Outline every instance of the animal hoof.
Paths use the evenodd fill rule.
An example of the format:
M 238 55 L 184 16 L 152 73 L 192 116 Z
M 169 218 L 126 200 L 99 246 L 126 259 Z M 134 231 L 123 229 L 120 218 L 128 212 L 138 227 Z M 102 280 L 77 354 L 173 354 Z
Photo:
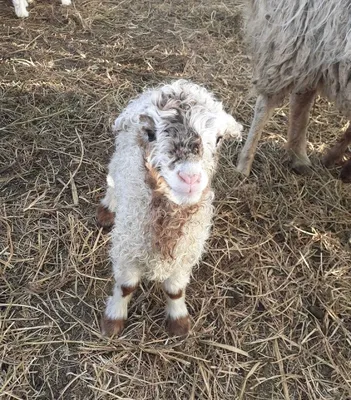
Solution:
M 311 175 L 311 170 L 310 165 L 303 164 L 299 163 L 293 163 L 291 166 L 292 171 L 297 174 L 300 175 L 307 176 Z
M 324 167 L 329 168 L 333 167 L 335 165 L 341 165 L 342 163 L 343 154 L 338 154 L 334 153 L 336 152 L 330 151 L 328 153 L 323 156 L 321 161 L 324 166 Z
M 190 330 L 190 320 L 189 316 L 185 316 L 185 317 L 178 318 L 176 319 L 172 319 L 168 318 L 166 324 L 167 330 L 170 336 L 184 336 L 188 334 Z
M 340 179 L 345 183 L 351 183 L 351 160 L 348 160 L 344 165 L 340 173 Z
M 110 319 L 105 316 L 104 316 L 101 321 L 101 331 L 104 336 L 109 336 L 109 337 L 113 336 L 117 336 L 123 331 L 124 327 L 124 320 L 122 319 Z
M 115 213 L 110 211 L 108 208 L 100 204 L 97 208 L 96 218 L 99 226 L 107 230 L 111 228 L 113 226 L 115 217 Z
M 251 169 L 250 168 L 239 164 L 236 168 L 236 171 L 241 175 L 244 177 L 248 177 L 250 174 Z
M 323 156 L 321 160 L 323 166 L 327 168 L 331 168 L 335 163 L 335 159 L 328 154 L 327 154 Z

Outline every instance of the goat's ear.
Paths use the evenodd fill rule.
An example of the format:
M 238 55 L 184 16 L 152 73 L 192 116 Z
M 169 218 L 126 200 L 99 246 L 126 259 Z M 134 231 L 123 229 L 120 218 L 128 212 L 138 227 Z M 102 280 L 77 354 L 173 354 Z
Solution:
M 145 138 L 148 142 L 152 142 L 156 140 L 156 132 L 155 123 L 153 119 L 153 118 L 148 115 L 142 113 L 139 117 L 139 122 L 141 126 L 141 130 Z
M 232 116 L 228 114 L 223 111 L 219 117 L 218 120 L 219 125 L 217 135 L 217 143 L 219 143 L 222 139 L 233 138 L 240 141 L 242 137 L 242 134 L 243 126 L 235 120 Z

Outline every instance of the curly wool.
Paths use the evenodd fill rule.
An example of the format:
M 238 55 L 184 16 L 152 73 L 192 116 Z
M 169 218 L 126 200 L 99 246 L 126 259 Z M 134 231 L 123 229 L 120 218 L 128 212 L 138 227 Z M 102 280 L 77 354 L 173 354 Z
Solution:
M 176 149 L 180 138 L 176 131 L 172 137 L 159 138 L 152 144 L 159 147 L 157 152 L 151 151 L 143 136 L 148 118 L 159 130 L 164 126 L 170 128 L 179 126 L 179 115 L 183 113 L 189 133 L 196 147 L 196 135 L 191 134 L 192 131 L 206 132 L 213 137 L 220 135 L 240 137 L 241 126 L 230 116 L 224 112 L 222 104 L 214 99 L 213 95 L 203 87 L 181 80 L 169 85 L 147 91 L 131 102 L 117 119 L 114 126 L 116 137 L 116 149 L 109 167 L 109 171 L 116 202 L 107 197 L 103 204 L 115 212 L 116 223 L 112 232 L 112 245 L 111 252 L 116 282 L 127 268 L 142 271 L 142 276 L 150 280 L 165 281 L 175 271 L 183 273 L 186 281 L 192 268 L 200 259 L 211 228 L 213 192 L 207 187 L 200 201 L 192 207 L 183 207 L 171 202 L 167 196 L 169 189 L 165 181 L 157 172 L 158 165 L 167 154 L 174 153 L 174 157 L 178 157 Z M 216 158 L 210 143 L 204 143 L 203 154 L 199 153 L 211 178 L 216 166 Z
M 257 91 L 262 94 L 271 95 L 292 90 L 299 91 L 318 87 L 348 115 L 350 114 L 350 108 L 351 43 L 351 0 L 294 0 L 290 1 L 274 0 L 250 0 L 246 12 L 246 28 L 250 44 L 254 71 L 253 80 Z M 349 102 L 346 106 L 342 104 L 344 100 Z

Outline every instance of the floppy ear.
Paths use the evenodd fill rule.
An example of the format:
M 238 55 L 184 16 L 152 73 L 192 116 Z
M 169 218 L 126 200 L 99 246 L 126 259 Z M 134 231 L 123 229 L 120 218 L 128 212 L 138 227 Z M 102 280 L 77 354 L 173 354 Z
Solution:
M 141 126 L 141 130 L 143 134 L 146 141 L 151 142 L 155 141 L 156 139 L 156 134 L 155 123 L 152 117 L 149 117 L 151 116 L 145 114 L 141 114 L 139 117 L 139 122 Z

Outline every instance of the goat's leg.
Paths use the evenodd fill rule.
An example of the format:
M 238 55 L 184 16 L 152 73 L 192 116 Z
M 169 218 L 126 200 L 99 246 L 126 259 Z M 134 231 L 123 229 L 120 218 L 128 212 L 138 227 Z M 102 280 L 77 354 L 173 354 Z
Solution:
M 347 149 L 351 142 L 351 122 L 341 139 L 338 140 L 337 144 L 332 147 L 322 159 L 323 163 L 326 167 L 330 167 L 334 164 L 341 162 L 342 158 L 347 150 Z M 345 183 L 351 183 L 351 160 L 348 160 L 343 166 L 340 175 L 340 179 Z
M 22 18 L 28 17 L 29 14 L 27 10 L 28 5 L 27 0 L 12 0 L 14 8 L 15 8 L 15 12 L 17 16 L 17 17 Z
M 175 273 L 162 284 L 167 297 L 166 316 L 166 324 L 167 330 L 171 336 L 184 336 L 190 331 L 190 320 L 185 301 L 185 291 L 187 283 L 189 282 L 190 274 L 182 273 Z
M 274 109 L 279 102 L 281 96 L 273 96 L 259 95 L 256 102 L 253 120 L 250 129 L 247 139 L 243 148 L 239 156 L 239 159 L 237 167 L 237 171 L 246 176 L 250 175 L 251 168 L 254 158 L 256 151 L 257 146 L 262 133 L 264 127 L 267 121 L 272 114 Z
M 115 284 L 112 296 L 108 298 L 105 312 L 101 322 L 101 333 L 107 336 L 117 335 L 121 333 L 128 315 L 128 305 L 133 293 L 137 288 L 140 282 L 141 274 L 139 269 L 128 266 L 122 271 L 116 271 L 115 276 Z
M 307 140 L 306 137 L 307 126 L 308 122 L 310 109 L 313 103 L 316 94 L 316 90 L 312 90 L 301 93 L 292 93 L 290 97 L 290 112 L 287 148 L 290 154 L 291 160 L 291 167 L 296 173 L 303 174 L 308 173 L 308 168 L 311 164 L 306 151 Z
M 323 158 L 322 160 L 323 164 L 327 167 L 331 167 L 331 166 L 340 162 L 346 151 L 348 147 L 351 142 L 351 123 L 349 126 L 342 137 L 338 141 L 327 153 Z
M 107 181 L 107 185 L 108 183 L 106 194 L 97 208 L 96 217 L 99 226 L 105 229 L 109 229 L 113 226 L 115 217 L 115 212 L 117 201 L 115 193 L 114 184 L 112 177 L 108 174 Z

